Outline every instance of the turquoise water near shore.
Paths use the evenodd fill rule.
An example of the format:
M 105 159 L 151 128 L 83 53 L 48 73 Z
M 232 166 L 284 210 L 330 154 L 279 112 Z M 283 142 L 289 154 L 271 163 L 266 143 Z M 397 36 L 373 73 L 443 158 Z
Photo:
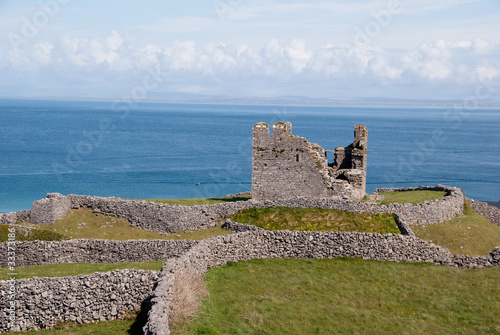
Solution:
M 73 101 L 0 99 L 0 141 L 0 212 L 30 209 L 32 201 L 44 198 L 47 192 L 84 194 L 130 198 L 180 198 L 217 196 L 250 190 L 251 174 L 251 127 L 257 122 L 291 121 L 294 133 L 331 150 L 340 145 L 346 146 L 353 141 L 353 124 L 362 123 L 368 127 L 368 174 L 367 191 L 372 192 L 377 187 L 390 187 L 444 184 L 464 188 L 468 197 L 485 201 L 499 201 L 500 194 L 500 108 L 482 108 L 470 110 L 433 107 L 303 106 L 240 105 L 172 103 L 140 103 L 132 106 L 104 101 Z

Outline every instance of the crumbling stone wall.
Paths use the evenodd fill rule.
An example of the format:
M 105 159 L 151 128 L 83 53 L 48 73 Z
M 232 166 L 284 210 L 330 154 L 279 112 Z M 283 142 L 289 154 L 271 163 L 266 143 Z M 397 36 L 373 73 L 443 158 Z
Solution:
M 91 239 L 74 239 L 76 240 L 52 241 L 44 241 L 16 242 L 15 247 L 16 267 L 24 267 L 47 264 L 74 263 L 107 263 L 130 262 L 160 260 L 164 260 L 174 257 L 179 256 L 198 243 L 198 241 L 188 240 L 131 240 L 123 241 Z M 0 244 L 0 254 L 7 255 L 8 242 L 4 242 Z M 0 259 L 0 267 L 7 267 L 7 256 Z
M 180 231 L 201 229 L 216 225 L 220 220 L 241 210 L 252 208 L 263 208 L 281 206 L 285 207 L 324 208 L 331 208 L 351 212 L 364 213 L 362 212 L 380 213 L 385 212 L 397 214 L 409 224 L 430 224 L 442 222 L 452 219 L 463 212 L 464 197 L 461 189 L 440 185 L 435 186 L 397 189 L 378 189 L 379 192 L 399 190 L 425 189 L 432 190 L 444 190 L 448 194 L 443 198 L 415 205 L 409 204 L 392 204 L 380 206 L 333 197 L 318 198 L 308 197 L 295 197 L 287 199 L 255 201 L 255 200 L 222 203 L 209 205 L 200 205 L 190 206 L 159 204 L 151 202 L 126 200 L 80 195 L 72 195 L 56 198 L 65 202 L 68 198 L 72 208 L 79 208 L 86 207 L 103 214 L 120 217 L 127 220 L 135 227 L 151 231 L 171 233 Z M 29 211 L 4 214 L 0 219 L 0 223 L 9 223 L 29 216 Z
M 48 193 L 46 199 L 39 200 L 34 202 L 31 209 L 28 223 L 29 222 L 40 224 L 51 224 L 60 219 L 65 217 L 70 213 L 71 205 L 69 199 L 65 197 L 58 193 Z
M 346 147 L 337 147 L 334 151 L 334 161 L 329 165 L 326 156 L 326 151 L 317 144 L 309 142 L 304 138 L 292 134 L 292 126 L 290 122 L 278 122 L 273 125 L 272 137 L 268 124 L 261 122 L 253 126 L 252 159 L 252 199 L 257 200 L 273 200 L 290 198 L 295 196 L 306 197 L 329 197 L 334 196 L 354 200 L 359 200 L 365 195 L 366 181 L 367 139 L 367 128 L 363 125 L 354 125 L 355 141 Z
M 7 281 L 0 281 L 0 332 L 36 330 L 54 327 L 57 322 L 68 322 L 87 323 L 113 320 L 124 316 L 126 312 L 139 310 L 142 302 L 152 294 L 154 286 L 158 278 L 158 271 L 132 270 L 117 270 L 112 272 L 100 273 L 70 277 L 38 278 L 22 279 L 15 281 L 15 289 L 14 300 L 9 297 L 12 285 Z M 16 309 L 16 317 L 13 325 L 9 325 L 10 301 L 15 301 Z
M 471 199 L 466 199 L 468 203 L 473 209 L 476 213 L 484 216 L 490 220 L 490 222 L 498 226 L 500 226 L 500 209 L 496 207 L 489 205 L 488 203 L 475 200 Z
M 26 222 L 46 225 L 51 224 L 60 219 L 63 218 L 69 214 L 71 209 L 71 201 L 69 198 L 58 193 L 48 193 L 45 199 L 38 200 L 33 202 L 31 210 L 29 210 L 0 214 L 0 224 L 13 224 L 17 222 Z

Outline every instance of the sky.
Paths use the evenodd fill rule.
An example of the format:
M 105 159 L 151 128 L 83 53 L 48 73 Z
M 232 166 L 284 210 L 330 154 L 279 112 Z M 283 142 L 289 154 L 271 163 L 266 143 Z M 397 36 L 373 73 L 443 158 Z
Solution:
M 0 97 L 44 97 L 131 98 L 136 100 L 169 96 L 172 92 L 212 96 L 255 97 L 303 96 L 316 98 L 465 99 L 472 96 L 479 100 L 500 100 L 500 0 L 353 0 L 328 1 L 318 0 L 143 0 L 84 0 L 0 0 Z

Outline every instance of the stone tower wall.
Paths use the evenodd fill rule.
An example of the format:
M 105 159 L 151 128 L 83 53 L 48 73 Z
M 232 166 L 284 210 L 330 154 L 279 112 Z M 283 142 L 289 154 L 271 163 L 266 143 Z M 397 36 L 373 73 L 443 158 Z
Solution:
M 304 197 L 330 197 L 335 196 L 359 201 L 365 194 L 366 183 L 367 129 L 364 125 L 355 125 L 355 141 L 346 147 L 337 147 L 334 152 L 335 156 L 332 164 L 328 164 L 325 150 L 317 144 L 309 142 L 304 138 L 292 134 L 292 126 L 290 122 L 278 122 L 273 125 L 272 136 L 268 124 L 262 122 L 256 124 L 253 128 L 252 159 L 252 199 L 257 200 L 272 200 L 283 199 L 297 196 Z
M 291 134 L 291 123 L 282 122 L 274 124 L 272 137 L 269 133 L 269 126 L 263 122 L 254 126 L 253 130 L 252 169 L 252 196 L 253 200 L 288 198 L 296 196 L 323 197 L 329 196 L 326 182 L 319 172 L 322 167 L 326 167 L 327 163 L 324 150 L 318 146 L 313 149 L 306 139 Z

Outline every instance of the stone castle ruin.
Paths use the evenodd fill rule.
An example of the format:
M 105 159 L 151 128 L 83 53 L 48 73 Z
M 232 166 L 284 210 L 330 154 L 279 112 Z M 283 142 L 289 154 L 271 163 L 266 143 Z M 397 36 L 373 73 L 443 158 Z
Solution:
M 298 196 L 303 197 L 340 197 L 351 200 L 361 200 L 366 193 L 367 139 L 368 132 L 365 125 L 354 125 L 354 142 L 345 147 L 340 146 L 331 151 L 335 154 L 333 161 L 329 163 L 326 155 L 327 151 L 317 144 L 309 142 L 304 138 L 292 134 L 292 126 L 290 122 L 278 122 L 273 125 L 272 137 L 270 136 L 269 125 L 263 121 L 254 125 L 253 130 L 252 157 L 252 199 L 257 200 L 273 200 L 284 199 Z
M 421 190 L 445 191 L 446 197 L 414 205 L 395 203 L 381 206 L 366 202 L 356 201 L 365 195 L 367 144 L 367 128 L 362 125 L 355 125 L 355 141 L 348 146 L 335 148 L 333 161 L 329 163 L 324 149 L 298 136 L 292 135 L 290 123 L 279 122 L 274 125 L 271 137 L 267 123 L 258 123 L 253 127 L 252 172 L 252 200 L 202 205 L 186 206 L 81 195 L 48 194 L 46 199 L 35 201 L 30 210 L 0 214 L 0 223 L 9 225 L 9 232 L 18 228 L 17 223 L 51 224 L 69 214 L 72 209 L 87 208 L 94 212 L 126 219 L 132 226 L 146 230 L 167 233 L 201 229 L 220 224 L 225 218 L 224 229 L 234 230 L 235 234 L 217 236 L 200 241 L 184 240 L 132 240 L 120 241 L 93 239 L 81 239 L 57 241 L 9 241 L 0 243 L 0 253 L 9 257 L 0 258 L 0 267 L 12 267 L 11 254 L 15 254 L 15 267 L 64 263 L 104 263 L 166 260 L 161 271 L 125 270 L 66 277 L 15 279 L 0 282 L 0 333 L 36 329 L 53 328 L 60 322 L 90 323 L 118 319 L 142 306 L 147 313 L 147 322 L 143 329 L 145 335 L 170 335 L 169 316 L 173 314 L 177 303 L 172 294 L 179 282 L 189 274 L 204 274 L 209 268 L 236 261 L 270 258 L 326 258 L 351 257 L 398 262 L 426 262 L 464 269 L 500 266 L 500 247 L 491 250 L 488 256 L 453 255 L 448 249 L 417 238 L 410 227 L 414 225 L 428 225 L 448 221 L 463 213 L 464 197 L 462 190 L 442 185 L 392 189 L 376 189 L 375 194 Z M 269 207 L 328 208 L 357 213 L 393 213 L 401 234 L 387 234 L 335 231 L 268 231 L 255 226 L 233 222 L 226 217 L 245 209 Z M 473 208 L 499 225 L 500 210 L 485 203 L 468 200 Z M 190 289 L 191 281 L 184 281 L 182 285 Z

